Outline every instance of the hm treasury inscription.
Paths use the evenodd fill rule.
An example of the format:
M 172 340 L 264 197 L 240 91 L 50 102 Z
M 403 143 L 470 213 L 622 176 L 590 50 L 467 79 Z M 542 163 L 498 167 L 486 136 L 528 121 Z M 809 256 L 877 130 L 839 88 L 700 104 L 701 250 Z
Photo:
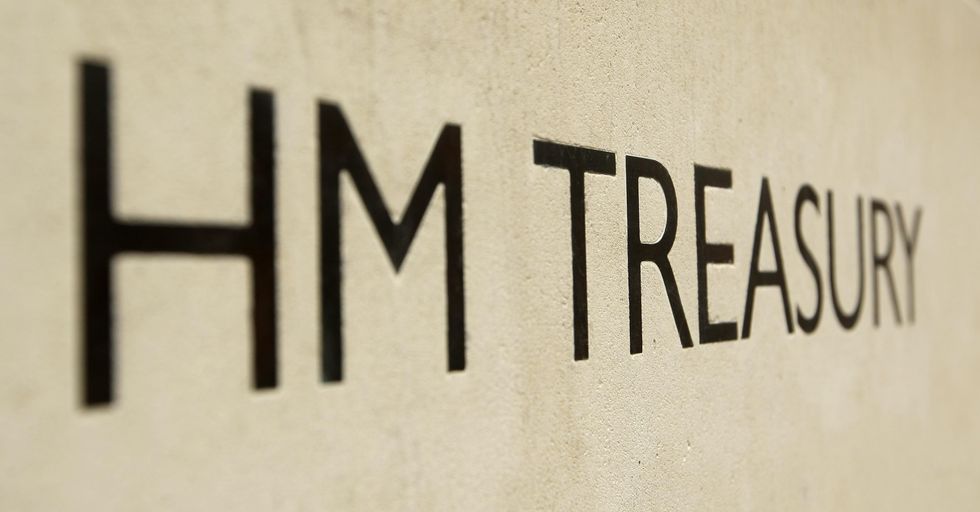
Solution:
M 89 62 L 82 66 L 82 140 L 85 312 L 84 367 L 85 403 L 91 405 L 112 402 L 112 256 L 128 252 L 244 255 L 250 259 L 252 278 L 253 382 L 256 389 L 277 387 L 277 368 L 275 248 L 275 151 L 274 94 L 256 89 L 249 94 L 249 157 L 252 224 L 246 227 L 206 225 L 118 222 L 112 216 L 110 81 L 107 67 Z M 342 380 L 341 220 L 339 175 L 347 170 L 396 271 L 401 267 L 437 186 L 444 186 L 445 210 L 446 299 L 449 372 L 465 370 L 465 312 L 463 238 L 461 126 L 445 124 L 430 154 L 401 221 L 394 222 L 347 122 L 338 105 L 320 103 L 318 124 L 321 239 L 322 381 Z M 691 348 L 693 343 L 669 258 L 677 227 L 677 198 L 669 171 L 656 160 L 627 155 L 627 258 L 629 262 L 630 354 L 643 352 L 640 263 L 656 263 L 664 283 L 682 347 Z M 762 177 L 755 223 L 741 338 L 750 336 L 756 287 L 777 286 L 788 333 L 794 332 L 794 322 L 807 334 L 817 329 L 823 309 L 823 286 L 821 268 L 801 233 L 801 215 L 806 204 L 820 214 L 820 199 L 812 185 L 802 184 L 796 195 L 794 213 L 797 249 L 812 275 L 816 306 L 811 314 L 797 308 L 794 321 L 768 178 Z M 540 140 L 534 140 L 534 163 L 569 171 L 575 360 L 589 359 L 584 177 L 586 173 L 616 175 L 615 153 Z M 887 289 L 896 325 L 903 321 L 892 271 L 892 258 L 898 234 L 907 281 L 906 304 L 908 321 L 914 321 L 914 255 L 921 214 L 917 207 L 909 228 L 901 205 L 872 198 L 868 223 L 874 326 L 881 324 L 880 286 Z M 732 189 L 731 170 L 694 165 L 699 320 L 700 344 L 737 340 L 737 322 L 712 322 L 708 316 L 707 264 L 734 264 L 732 244 L 705 242 L 705 189 Z M 833 191 L 826 191 L 827 279 L 834 313 L 843 328 L 852 329 L 861 316 L 865 285 L 865 198 L 856 198 L 857 297 L 849 309 L 841 305 L 836 286 Z M 640 242 L 639 178 L 654 179 L 663 191 L 667 214 L 662 236 L 656 243 Z M 759 263 L 763 229 L 767 229 L 775 268 L 761 271 Z
M 976 194 L 980 187 L 980 5 L 974 0 L 880 2 L 258 2 L 17 2 L 0 0 L 0 278 L 0 510 L 973 510 L 980 506 L 980 307 Z

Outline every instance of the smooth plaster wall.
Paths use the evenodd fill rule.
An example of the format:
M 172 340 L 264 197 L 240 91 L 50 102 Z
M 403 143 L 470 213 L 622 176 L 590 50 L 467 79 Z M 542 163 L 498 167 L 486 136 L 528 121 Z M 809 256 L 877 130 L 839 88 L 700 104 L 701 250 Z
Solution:
M 980 6 L 976 1 L 463 2 L 193 1 L 3 1 L 0 14 L 0 509 L 21 510 L 974 510 L 980 506 L 980 309 L 976 273 L 980 132 Z M 735 243 L 735 265 L 711 269 L 711 310 L 718 319 L 741 319 L 760 179 L 770 177 L 793 303 L 812 306 L 810 277 L 794 246 L 792 205 L 800 183 L 835 191 L 840 257 L 854 255 L 853 197 L 879 197 L 924 209 L 916 268 L 916 324 L 896 326 L 886 307 L 881 328 L 872 327 L 870 297 L 855 331 L 842 331 L 826 302 L 820 328 L 814 335 L 787 334 L 776 292 L 759 291 L 751 339 L 682 350 L 657 271 L 644 269 L 644 353 L 629 355 L 624 155 L 654 157 L 669 168 L 678 194 L 679 226 L 672 259 L 690 327 L 697 338 L 693 163 L 732 168 L 734 190 L 708 192 L 709 239 Z M 117 260 L 118 400 L 107 410 L 85 410 L 78 404 L 80 313 L 80 186 L 77 159 L 77 62 L 92 55 L 111 63 L 115 82 L 117 214 L 126 219 L 246 221 L 246 90 L 251 85 L 273 88 L 277 99 L 280 387 L 262 394 L 249 389 L 248 265 L 242 258 L 126 256 Z M 438 193 L 400 274 L 395 275 L 349 182 L 344 179 L 346 379 L 342 384 L 320 384 L 315 99 L 341 104 L 390 206 L 401 212 L 443 122 L 462 124 L 468 343 L 466 372 L 449 374 L 445 367 L 442 191 Z M 568 173 L 534 165 L 530 146 L 536 137 L 616 151 L 617 176 L 586 178 L 591 359 L 572 361 Z M 656 186 L 642 185 L 644 239 L 655 240 L 664 209 Z M 814 215 L 812 240 L 826 279 L 822 224 Z M 857 271 L 852 263 L 841 267 L 840 281 L 852 284 Z

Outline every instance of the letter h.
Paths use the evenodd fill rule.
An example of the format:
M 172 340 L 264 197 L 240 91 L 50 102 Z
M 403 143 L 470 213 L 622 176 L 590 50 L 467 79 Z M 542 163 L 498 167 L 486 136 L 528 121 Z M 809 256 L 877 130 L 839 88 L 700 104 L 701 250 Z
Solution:
M 89 407 L 110 404 L 114 398 L 113 274 L 111 266 L 114 256 L 125 253 L 176 253 L 206 255 L 237 255 L 249 258 L 252 273 L 253 383 L 256 389 L 275 388 L 278 380 L 277 365 L 274 189 L 275 147 L 274 108 L 273 96 L 269 91 L 251 90 L 249 97 L 250 121 L 250 182 L 251 224 L 243 226 L 196 223 L 190 224 L 168 224 L 153 222 L 121 222 L 112 215 L 112 164 L 111 88 L 110 71 L 106 65 L 84 61 L 81 65 L 81 165 L 83 189 L 82 206 L 84 313 L 84 330 L 82 343 L 83 405 Z

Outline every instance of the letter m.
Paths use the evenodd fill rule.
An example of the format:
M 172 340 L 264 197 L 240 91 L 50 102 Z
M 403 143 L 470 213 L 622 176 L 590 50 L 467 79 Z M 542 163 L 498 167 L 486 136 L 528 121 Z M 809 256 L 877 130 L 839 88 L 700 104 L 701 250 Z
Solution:
M 445 224 L 448 360 L 448 371 L 459 371 L 465 369 L 464 267 L 463 260 L 461 130 L 458 125 L 446 124 L 442 129 L 400 221 L 394 221 L 343 113 L 337 105 L 321 103 L 319 107 L 319 136 L 321 223 L 321 312 L 322 332 L 321 364 L 323 381 L 340 381 L 343 377 L 341 223 L 340 174 L 347 170 L 396 272 L 400 270 L 437 187 L 443 184 L 445 205 Z

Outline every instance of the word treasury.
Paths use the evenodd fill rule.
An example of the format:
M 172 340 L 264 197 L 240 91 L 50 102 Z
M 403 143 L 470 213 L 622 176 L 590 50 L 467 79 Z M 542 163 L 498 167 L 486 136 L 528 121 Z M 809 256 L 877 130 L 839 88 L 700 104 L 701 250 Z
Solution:
M 681 347 L 750 338 L 755 315 L 775 315 L 788 333 L 812 333 L 832 316 L 844 330 L 853 329 L 863 318 L 880 326 L 884 318 L 901 326 L 915 321 L 914 264 L 923 210 L 868 196 L 842 197 L 804 183 L 796 189 L 793 211 L 783 212 L 774 207 L 774 188 L 765 176 L 760 180 L 754 218 L 744 219 L 745 233 L 753 233 L 750 257 L 736 259 L 732 243 L 710 234 L 708 227 L 718 221 L 705 205 L 708 190 L 733 189 L 732 169 L 693 164 L 697 311 L 684 309 L 675 272 L 679 259 L 672 255 L 678 230 L 678 193 L 672 178 L 692 169 L 669 169 L 654 159 L 625 155 L 623 168 L 618 168 L 615 152 L 527 137 L 534 168 L 544 172 L 568 172 L 571 226 L 554 225 L 554 230 L 570 230 L 572 329 L 569 354 L 575 360 L 589 359 L 589 329 L 585 185 L 588 175 L 614 176 L 625 172 L 626 240 L 623 254 L 628 277 L 629 354 L 644 352 L 642 296 L 653 284 L 641 280 L 641 265 L 650 263 L 662 281 Z M 244 96 L 247 106 L 250 223 L 242 225 L 121 220 L 113 214 L 113 92 L 110 66 L 101 61 L 84 61 L 79 68 L 79 132 L 82 262 L 81 400 L 84 408 L 111 405 L 118 394 L 115 376 L 119 340 L 114 328 L 114 257 L 134 253 L 155 253 L 238 256 L 248 260 L 251 278 L 251 378 L 254 389 L 275 389 L 279 384 L 279 334 L 277 301 L 276 148 L 282 141 L 276 130 L 275 95 L 271 90 L 252 89 Z M 357 120 L 347 118 L 339 104 L 312 101 L 310 115 L 317 118 L 318 171 L 313 173 L 319 193 L 319 280 L 309 284 L 319 287 L 320 337 L 320 374 L 323 382 L 338 382 L 344 379 L 344 268 L 342 264 L 342 198 L 356 192 L 395 271 L 400 271 L 425 215 L 441 186 L 444 215 L 447 370 L 454 373 L 467 369 L 463 178 L 464 127 L 445 123 L 437 137 L 402 216 L 393 218 L 355 135 Z M 709 314 L 709 268 L 727 264 L 748 276 L 740 318 L 723 321 Z M 656 242 L 641 241 L 641 180 L 658 185 L 665 210 L 662 234 Z M 804 280 L 787 280 L 787 259 L 799 257 L 809 275 Z M 779 239 L 777 224 L 792 221 L 795 240 Z M 763 288 L 780 300 L 755 300 Z M 808 283 L 806 289 L 790 289 L 788 282 Z M 343 172 L 353 187 L 340 186 Z M 849 233 L 845 241 L 835 231 Z M 803 226 L 821 225 L 818 231 Z

